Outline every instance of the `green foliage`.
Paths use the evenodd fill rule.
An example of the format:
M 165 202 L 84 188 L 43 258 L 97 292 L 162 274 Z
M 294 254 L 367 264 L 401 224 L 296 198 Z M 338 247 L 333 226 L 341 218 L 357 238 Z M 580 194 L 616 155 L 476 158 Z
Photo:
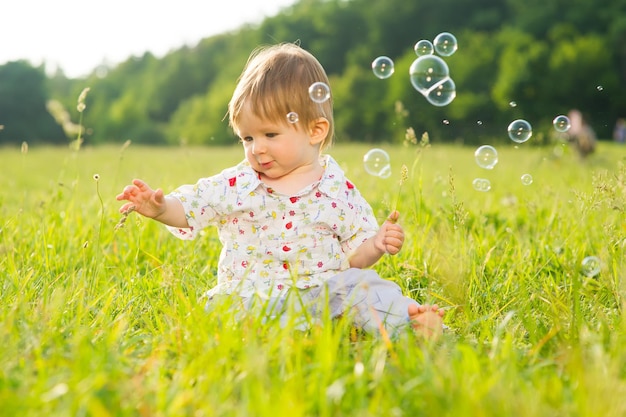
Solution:
M 176 139 L 170 143 L 183 143 L 193 145 L 209 144 L 216 145 L 226 145 L 236 143 L 234 134 L 228 126 L 228 103 L 234 89 L 234 84 L 226 80 L 222 82 L 217 82 L 215 86 L 204 95 L 195 97 L 184 102 L 172 117 L 170 125 L 170 137 Z
M 56 124 L 53 118 L 46 109 L 46 104 L 49 97 L 45 88 L 45 75 L 42 68 L 33 68 L 27 62 L 17 61 L 0 66 L 0 124 L 2 128 L 0 132 L 0 143 L 7 143 L 18 144 L 24 141 L 35 142 L 50 142 L 57 143 L 65 141 L 65 136 L 62 129 Z
M 441 0 L 433 3 L 399 0 L 300 0 L 277 15 L 267 18 L 257 25 L 246 25 L 235 31 L 207 38 L 192 47 L 185 46 L 158 59 L 149 53 L 128 60 L 113 68 L 99 67 L 86 79 L 69 80 L 58 73 L 46 80 L 28 84 L 29 91 L 19 95 L 23 109 L 35 106 L 28 97 L 52 98 L 62 103 L 66 109 L 73 109 L 77 95 L 86 87 L 93 89 L 87 104 L 95 115 L 84 118 L 86 143 L 123 142 L 128 139 L 149 144 L 178 144 L 184 137 L 190 143 L 221 144 L 230 143 L 233 134 L 221 123 L 223 102 L 227 102 L 226 85 L 234 85 L 250 51 L 262 44 L 298 41 L 317 56 L 331 77 L 337 113 L 337 136 L 343 140 L 369 142 L 400 142 L 402 128 L 396 109 L 399 102 L 407 112 L 411 124 L 421 131 L 428 131 L 435 142 L 482 143 L 486 137 L 506 138 L 501 134 L 512 118 L 526 118 L 538 130 L 547 130 L 554 116 L 576 108 L 584 113 L 601 139 L 609 138 L 616 119 L 624 116 L 626 101 L 626 0 L 581 0 L 544 2 L 537 0 Z M 414 59 L 413 46 L 420 39 L 432 40 L 442 31 L 454 33 L 460 43 L 458 51 L 446 59 L 457 90 L 457 98 L 443 109 L 429 105 L 410 85 L 406 71 Z M 11 118 L 13 127 L 45 129 L 31 137 L 59 142 L 59 127 L 37 122 L 25 111 Z M 389 56 L 397 64 L 393 78 L 381 82 L 371 74 L 370 63 L 379 55 Z M 0 104 L 15 114 L 15 105 L 7 96 L 0 96 Z M 0 143 L 12 141 L 6 131 L 0 137 Z M 508 105 L 512 100 L 519 104 L 514 110 Z
M 330 80 L 333 84 L 334 99 L 336 103 L 342 103 L 342 106 L 335 106 L 335 110 L 337 137 L 341 141 L 378 142 L 390 142 L 389 138 L 386 138 L 388 132 L 384 124 L 390 108 L 385 96 L 386 80 L 382 80 L 376 85 L 371 85 L 372 77 L 371 71 L 367 68 L 352 67 L 340 78 Z M 373 103 L 368 106 L 363 106 L 362 102 Z
M 499 60 L 499 66 L 498 77 L 495 82 L 494 89 L 494 100 L 499 109 L 506 109 L 512 100 L 525 109 L 534 105 L 538 102 L 542 92 L 536 82 L 547 75 L 546 67 L 549 54 L 547 43 L 538 41 L 528 34 L 516 31 L 502 32 L 502 43 L 505 45 Z

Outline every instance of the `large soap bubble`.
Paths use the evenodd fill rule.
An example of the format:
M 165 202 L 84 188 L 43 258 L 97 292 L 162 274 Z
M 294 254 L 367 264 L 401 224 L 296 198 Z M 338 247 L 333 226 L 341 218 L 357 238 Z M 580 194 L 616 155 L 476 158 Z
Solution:
M 414 88 L 426 96 L 431 88 L 449 79 L 449 69 L 444 60 L 437 56 L 433 55 L 423 55 L 414 60 L 409 70 L 410 80 Z
M 364 165 L 365 171 L 371 175 L 376 176 L 382 178 L 387 178 L 391 175 L 391 171 L 390 158 L 388 153 L 382 149 L 378 148 L 373 148 L 366 153 L 363 158 Z
M 532 135 L 532 127 L 528 121 L 521 119 L 517 119 L 510 123 L 507 129 L 510 139 L 517 143 L 522 143 L 527 141 Z
M 476 149 L 475 154 L 475 159 L 478 165 L 482 168 L 489 169 L 493 169 L 498 162 L 498 156 L 497 152 L 495 148 L 489 145 L 483 145 Z
M 392 59 L 386 56 L 378 56 L 372 63 L 372 70 L 375 76 L 380 79 L 385 79 L 390 77 L 394 72 L 394 63 Z
M 445 106 L 452 102 L 456 96 L 456 87 L 454 82 L 449 76 L 449 69 L 444 60 L 437 56 L 433 55 L 423 55 L 414 60 L 409 70 L 411 84 L 419 92 L 432 104 L 436 106 Z

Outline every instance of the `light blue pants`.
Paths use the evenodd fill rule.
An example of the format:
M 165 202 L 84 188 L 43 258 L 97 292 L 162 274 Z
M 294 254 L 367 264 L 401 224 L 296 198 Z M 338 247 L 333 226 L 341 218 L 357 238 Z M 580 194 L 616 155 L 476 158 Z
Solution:
M 394 282 L 381 278 L 375 270 L 352 268 L 341 272 L 327 280 L 324 286 L 313 287 L 306 289 L 291 288 L 285 295 L 263 299 L 256 297 L 240 297 L 241 304 L 237 303 L 245 311 L 258 313 L 269 319 L 279 319 L 281 325 L 285 325 L 291 321 L 297 329 L 305 330 L 315 323 L 319 323 L 326 313 L 332 318 L 344 316 L 349 317 L 357 328 L 372 334 L 380 334 L 381 327 L 391 336 L 404 329 L 409 322 L 408 307 L 412 304 L 419 305 L 416 301 L 403 295 L 399 286 Z M 227 295 L 214 297 L 207 304 L 207 311 L 211 312 L 213 303 L 219 298 L 232 296 Z

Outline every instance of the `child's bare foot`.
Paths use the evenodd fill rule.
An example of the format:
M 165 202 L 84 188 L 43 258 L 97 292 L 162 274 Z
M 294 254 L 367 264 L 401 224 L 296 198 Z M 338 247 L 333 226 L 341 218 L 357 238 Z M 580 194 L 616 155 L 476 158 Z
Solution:
M 428 305 L 415 305 L 411 304 L 408 308 L 409 319 L 413 328 L 417 334 L 428 339 L 436 339 L 443 333 L 443 320 L 444 310 L 436 305 L 438 304 Z

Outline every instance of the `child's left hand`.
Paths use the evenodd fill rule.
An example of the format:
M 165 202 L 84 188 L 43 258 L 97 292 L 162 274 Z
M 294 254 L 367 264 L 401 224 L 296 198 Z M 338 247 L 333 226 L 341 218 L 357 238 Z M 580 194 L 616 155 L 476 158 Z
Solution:
M 392 255 L 397 254 L 402 248 L 404 240 L 404 232 L 402 227 L 397 222 L 399 215 L 398 211 L 394 210 L 380 228 L 375 238 L 375 244 L 376 248 L 385 253 Z

